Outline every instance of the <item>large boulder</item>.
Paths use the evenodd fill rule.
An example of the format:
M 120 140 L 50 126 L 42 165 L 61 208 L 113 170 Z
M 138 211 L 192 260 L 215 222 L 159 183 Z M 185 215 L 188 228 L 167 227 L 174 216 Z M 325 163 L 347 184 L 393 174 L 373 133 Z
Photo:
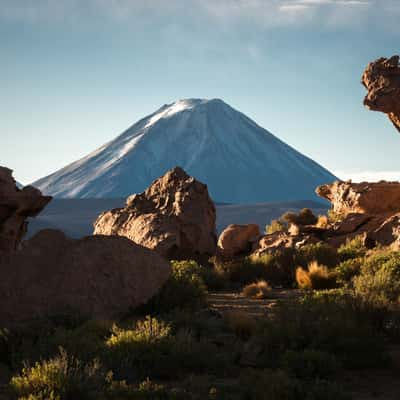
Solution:
M 218 252 L 221 257 L 226 258 L 230 258 L 241 254 L 250 252 L 253 244 L 261 235 L 258 224 L 250 224 L 242 225 L 236 224 L 232 224 L 225 228 L 219 237 L 218 242 Z
M 102 213 L 94 223 L 94 234 L 113 235 L 124 236 L 137 243 L 154 250 L 166 258 L 170 259 L 197 258 L 207 257 L 215 254 L 216 248 L 216 214 L 215 207 L 208 193 L 207 186 L 186 174 L 183 169 L 176 167 L 158 179 L 143 193 L 130 196 L 127 200 L 126 207 L 112 210 Z
M 357 213 L 375 215 L 386 214 L 393 214 L 400 211 L 400 182 L 389 182 L 383 181 L 375 183 L 361 182 L 363 183 L 356 183 L 337 181 L 334 183 L 320 186 L 316 189 L 316 193 L 320 196 L 330 201 L 332 205 L 332 210 L 336 213 L 345 216 L 351 213 Z
M 43 230 L 26 242 L 20 251 L 5 258 L 1 264 L 2 278 L 0 282 L 0 320 L 3 326 L 11 323 L 24 322 L 37 318 L 59 313 L 72 312 L 82 316 L 101 318 L 114 318 L 145 302 L 155 294 L 166 281 L 170 273 L 170 264 L 156 253 L 122 237 L 92 236 L 77 240 L 68 238 L 60 231 L 52 230 Z
M 11 253 L 17 249 L 20 242 L 27 229 L 27 218 L 36 216 L 48 203 L 52 198 L 48 196 L 43 196 L 39 190 L 33 187 L 29 186 L 19 189 L 15 181 L 12 176 L 12 171 L 4 167 L 0 167 L 0 254 Z
M 373 62 L 369 63 L 362 76 L 362 82 L 368 92 L 364 99 L 364 105 L 371 110 L 382 112 L 386 114 L 400 133 L 400 73 L 399 56 L 394 56 L 390 58 L 380 58 Z

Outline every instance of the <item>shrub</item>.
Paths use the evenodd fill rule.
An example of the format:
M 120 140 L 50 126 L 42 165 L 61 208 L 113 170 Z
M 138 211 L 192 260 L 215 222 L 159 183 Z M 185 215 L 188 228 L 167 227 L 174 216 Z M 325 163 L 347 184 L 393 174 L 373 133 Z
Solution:
M 366 304 L 377 307 L 389 307 L 400 304 L 400 252 L 383 251 L 376 254 L 367 259 L 361 269 L 360 275 L 354 278 L 354 285 L 355 295 L 359 298 Z
M 363 262 L 363 258 L 351 258 L 341 262 L 335 269 L 336 278 L 338 283 L 343 284 L 349 283 L 353 277 L 359 274 L 361 266 Z
M 175 308 L 180 308 L 197 309 L 203 307 L 206 301 L 207 290 L 203 279 L 205 267 L 200 266 L 194 261 L 171 261 L 172 270 L 171 274 L 165 285 L 161 289 L 158 294 L 154 297 L 145 305 L 139 308 L 137 312 L 146 313 L 160 313 L 169 311 Z
M 348 239 L 345 244 L 341 245 L 338 250 L 338 254 L 340 261 L 346 261 L 352 259 L 360 258 L 365 256 L 368 250 L 364 245 L 364 241 L 362 235 L 359 235 L 354 238 L 350 240 Z
M 19 375 L 12 377 L 10 384 L 14 392 L 18 395 L 20 399 L 39 400 L 60 400 L 91 399 L 96 400 L 103 391 L 106 385 L 106 377 L 98 361 L 96 360 L 86 364 L 73 357 L 69 357 L 63 349 L 60 349 L 60 354 L 54 358 L 46 361 L 38 362 L 32 367 L 26 366 Z
M 257 328 L 257 324 L 254 318 L 244 311 L 232 310 L 224 313 L 224 319 L 227 324 L 229 329 L 234 332 L 236 336 L 246 339 L 250 337 L 255 332 Z
M 336 266 L 339 260 L 338 259 L 337 251 L 332 247 L 325 243 L 319 242 L 321 243 L 311 244 L 305 245 L 298 249 L 296 256 L 296 260 L 297 264 L 305 268 L 310 262 L 315 261 L 319 264 L 325 265 L 329 268 Z
M 308 271 L 307 271 L 300 267 L 296 269 L 296 280 L 300 288 L 305 289 L 314 289 L 318 290 L 325 289 L 330 289 L 336 287 L 336 274 L 328 270 L 327 266 L 319 265 L 315 260 L 308 265 Z
M 339 363 L 333 355 L 322 351 L 307 349 L 302 351 L 297 351 L 289 350 L 285 352 L 282 358 L 282 366 L 284 370 L 298 378 L 305 379 L 328 378 L 334 375 L 339 367 Z
M 328 210 L 327 214 L 329 222 L 332 223 L 336 223 L 341 221 L 344 217 L 344 215 L 331 209 L 332 210 Z
M 313 225 L 317 223 L 318 219 L 309 208 L 304 208 L 298 213 L 300 214 L 297 214 L 293 212 L 287 212 L 280 218 L 284 221 L 290 224 L 301 225 Z
M 313 350 L 333 354 L 344 367 L 351 368 L 361 368 L 376 367 L 386 364 L 387 359 L 381 334 L 377 331 L 367 318 L 365 314 L 352 297 L 338 290 L 307 295 L 300 302 L 282 303 L 276 307 L 273 320 L 267 320 L 261 333 L 254 337 L 255 345 L 259 352 L 258 362 L 260 367 L 279 367 L 283 349 L 296 351 Z
M 272 220 L 270 224 L 265 226 L 265 233 L 268 234 L 272 234 L 276 232 L 282 232 L 287 230 L 287 224 L 286 224 L 282 221 L 278 219 L 274 219 L 276 220 Z
M 216 346 L 210 342 L 196 337 L 188 330 L 180 330 L 173 336 L 170 325 L 151 317 L 147 317 L 144 321 L 139 321 L 133 329 L 122 329 L 114 326 L 113 333 L 106 343 L 107 348 L 106 361 L 116 375 L 118 379 L 126 379 L 130 381 L 136 381 L 150 376 L 156 378 L 178 378 L 181 373 L 211 371 L 222 368 L 224 364 L 224 354 L 218 352 Z
M 242 291 L 243 296 L 250 298 L 263 299 L 267 297 L 271 290 L 271 288 L 269 284 L 264 280 L 262 280 L 255 283 L 250 284 L 245 286 Z

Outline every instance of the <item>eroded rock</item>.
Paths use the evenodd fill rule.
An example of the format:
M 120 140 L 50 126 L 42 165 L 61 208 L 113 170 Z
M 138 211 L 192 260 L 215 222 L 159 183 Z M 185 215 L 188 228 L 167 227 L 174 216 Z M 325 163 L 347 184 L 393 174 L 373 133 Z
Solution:
M 364 99 L 364 105 L 371 110 L 383 112 L 387 115 L 400 133 L 400 71 L 399 56 L 394 56 L 390 58 L 380 58 L 373 62 L 369 63 L 362 76 L 362 82 L 368 92 Z
M 13 253 L 17 248 L 27 230 L 27 218 L 36 216 L 51 200 L 51 196 L 43 196 L 39 190 L 33 187 L 29 186 L 19 189 L 15 181 L 12 176 L 12 171 L 4 167 L 0 167 L 0 253 Z
M 388 213 L 395 213 L 400 211 L 400 182 L 389 182 L 383 181 L 375 183 L 361 182 L 363 183 L 356 183 L 336 181 L 334 183 L 320 186 L 316 189 L 316 193 L 320 196 L 330 201 L 332 205 L 332 210 L 336 213 L 342 216 L 346 216 L 351 213 L 377 215 Z
M 261 235 L 258 224 L 248 224 L 242 225 L 236 224 L 232 224 L 225 228 L 219 237 L 218 242 L 218 254 L 224 258 L 229 258 L 251 251 L 252 245 Z
M 170 264 L 156 253 L 136 244 L 125 238 L 96 235 L 77 240 L 68 238 L 59 230 L 43 230 L 30 239 L 20 251 L 7 257 L 1 264 L 2 278 L 0 282 L 0 320 L 4 324 L 8 323 L 23 322 L 53 314 L 68 312 L 93 318 L 114 318 L 145 302 L 155 294 L 166 281 L 170 273 Z
M 208 193 L 207 186 L 186 174 L 183 169 L 176 167 L 158 179 L 143 193 L 130 196 L 127 200 L 125 208 L 116 209 L 102 213 L 94 223 L 94 234 L 113 235 L 124 236 L 137 243 L 154 250 L 163 256 L 169 259 L 195 258 L 214 255 L 216 250 L 216 214 L 215 207 Z

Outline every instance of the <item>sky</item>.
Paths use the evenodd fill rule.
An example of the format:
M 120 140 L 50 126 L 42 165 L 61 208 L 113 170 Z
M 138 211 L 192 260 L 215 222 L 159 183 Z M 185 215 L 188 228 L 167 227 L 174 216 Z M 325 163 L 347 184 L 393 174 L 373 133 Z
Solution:
M 341 178 L 359 180 L 400 179 L 400 136 L 385 115 L 366 110 L 362 104 L 365 90 L 359 81 L 367 63 L 382 56 L 388 57 L 399 53 L 400 33 L 400 0 L 67 0 L 0 0 L 0 164 L 13 169 L 15 178 L 26 185 L 91 152 L 164 104 L 184 98 L 220 98 L 301 152 L 312 158 Z

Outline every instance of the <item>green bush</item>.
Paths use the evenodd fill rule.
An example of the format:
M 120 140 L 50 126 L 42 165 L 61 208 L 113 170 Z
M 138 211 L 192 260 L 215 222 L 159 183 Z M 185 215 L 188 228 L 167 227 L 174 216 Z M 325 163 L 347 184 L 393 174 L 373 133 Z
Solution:
M 172 271 L 169 278 L 158 294 L 151 299 L 147 304 L 139 308 L 136 312 L 154 314 L 167 312 L 177 308 L 197 309 L 203 307 L 206 303 L 207 289 L 203 279 L 206 274 L 205 267 L 200 266 L 194 261 L 171 261 Z
M 337 265 L 339 260 L 338 258 L 337 251 L 332 247 L 325 243 L 320 242 L 320 243 L 306 245 L 299 248 L 296 255 L 296 261 L 298 266 L 307 267 L 312 261 L 316 261 L 318 264 L 327 266 L 328 268 L 332 268 Z
M 364 257 L 368 250 L 365 246 L 363 237 L 360 235 L 350 240 L 347 240 L 345 244 L 341 245 L 338 250 L 339 261 L 345 261 Z
M 127 379 L 133 382 L 147 377 L 162 378 L 178 378 L 182 373 L 212 371 L 223 369 L 225 355 L 217 351 L 216 346 L 209 341 L 194 336 L 191 331 L 179 331 L 175 334 L 172 334 L 170 325 L 151 317 L 146 317 L 145 321 L 139 321 L 133 329 L 122 329 L 115 326 L 112 335 L 106 342 L 107 349 L 106 358 L 106 363 L 115 373 L 118 379 Z
M 377 307 L 392 307 L 400 304 L 400 252 L 380 251 L 367 259 L 361 269 L 360 275 L 354 277 L 354 289 L 356 296 L 362 300 L 366 304 Z
M 36 363 L 33 367 L 26 366 L 19 375 L 14 376 L 11 380 L 10 384 L 12 389 L 20 400 L 74 400 L 78 399 L 87 400 L 94 400 L 99 399 L 106 386 L 106 376 L 97 360 L 84 364 L 76 358 L 68 356 L 64 350 L 60 348 L 60 354 L 52 359 Z
M 290 249 L 275 252 L 272 254 L 268 253 L 258 256 L 251 256 L 238 260 L 216 264 L 216 268 L 219 274 L 226 280 L 233 283 L 244 285 L 257 281 L 262 280 L 268 281 L 272 285 L 277 285 L 292 286 L 295 278 L 294 250 Z
M 263 333 L 253 339 L 263 350 L 259 358 L 260 366 L 271 367 L 278 366 L 282 349 L 295 351 L 314 350 L 333 354 L 344 367 L 355 368 L 377 367 L 384 364 L 387 360 L 384 349 L 382 337 L 373 326 L 352 297 L 335 290 L 336 291 L 320 292 L 316 295 L 312 294 L 308 295 L 298 302 L 281 304 L 276 310 L 273 321 L 266 321 Z
M 336 278 L 338 283 L 342 284 L 346 284 L 350 282 L 354 276 L 358 275 L 364 260 L 363 258 L 351 258 L 346 260 L 339 263 L 335 269 Z

